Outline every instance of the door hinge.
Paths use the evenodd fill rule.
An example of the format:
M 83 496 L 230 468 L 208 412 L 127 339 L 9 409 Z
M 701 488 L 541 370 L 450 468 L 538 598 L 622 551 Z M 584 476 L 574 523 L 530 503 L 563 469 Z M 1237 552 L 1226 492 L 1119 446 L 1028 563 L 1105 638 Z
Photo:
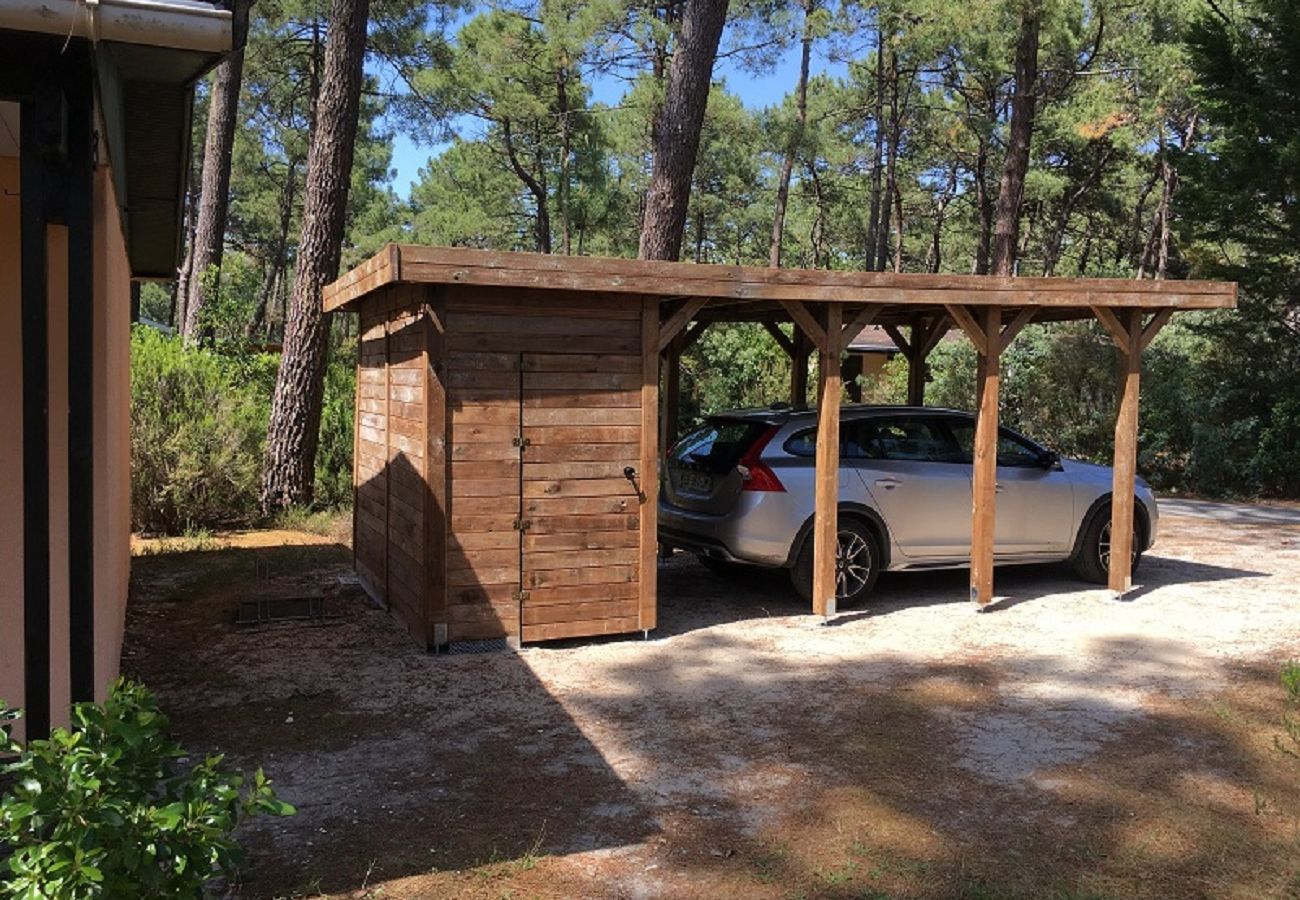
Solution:
M 531 521 L 523 518 L 515 518 L 513 521 L 512 526 L 514 530 L 523 531 L 528 531 L 531 527 Z
M 530 597 L 530 593 L 526 590 L 516 590 L 513 595 L 513 599 L 518 602 L 526 602 Z
M 512 439 L 512 446 L 518 447 L 524 449 L 530 446 L 531 442 L 529 438 L 525 437 L 516 437 Z

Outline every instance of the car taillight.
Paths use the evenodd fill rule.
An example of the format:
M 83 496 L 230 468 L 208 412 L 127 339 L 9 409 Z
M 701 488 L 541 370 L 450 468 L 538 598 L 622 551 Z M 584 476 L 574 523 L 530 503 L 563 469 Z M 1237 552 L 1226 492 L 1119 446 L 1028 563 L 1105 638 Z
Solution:
M 761 453 L 780 429 L 780 426 L 772 426 L 753 443 L 738 462 L 737 468 L 742 478 L 742 490 L 747 491 L 772 492 L 782 492 L 786 490 L 774 471 L 759 459 Z

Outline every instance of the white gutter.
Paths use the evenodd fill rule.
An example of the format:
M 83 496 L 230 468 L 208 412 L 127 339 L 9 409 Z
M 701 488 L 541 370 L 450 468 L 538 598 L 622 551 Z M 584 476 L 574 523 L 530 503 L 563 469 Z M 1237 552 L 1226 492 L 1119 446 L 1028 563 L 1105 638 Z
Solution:
M 94 42 L 105 41 L 210 53 L 225 53 L 231 50 L 233 39 L 232 12 L 199 0 L 0 0 L 0 29 L 35 32 L 86 38 Z

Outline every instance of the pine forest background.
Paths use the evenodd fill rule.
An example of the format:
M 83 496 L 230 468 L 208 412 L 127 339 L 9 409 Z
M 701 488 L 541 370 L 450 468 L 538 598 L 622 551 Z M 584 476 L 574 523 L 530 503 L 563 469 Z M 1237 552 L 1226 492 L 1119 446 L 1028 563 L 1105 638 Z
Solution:
M 1294 0 L 883 0 L 860 3 L 819 0 L 545 0 L 515 3 L 418 5 L 399 0 L 255 0 L 246 51 L 199 86 L 185 262 L 175 285 L 145 285 L 141 316 L 174 332 L 139 324 L 133 334 L 134 526 L 162 532 L 254 522 L 275 506 L 268 493 L 317 507 L 349 503 L 355 321 L 348 315 L 319 323 L 320 354 L 294 319 L 295 289 L 354 265 L 389 241 L 616 257 L 646 256 L 657 148 L 663 147 L 666 109 L 677 115 L 673 59 L 711 13 L 726 18 L 712 67 L 705 108 L 678 255 L 699 262 L 858 270 L 1237 280 L 1242 285 L 1238 312 L 1179 315 L 1151 347 L 1144 381 L 1140 470 L 1161 490 L 1212 496 L 1300 497 L 1300 87 L 1300 4 Z M 1004 358 L 1004 421 L 1068 455 L 1108 459 L 1115 397 L 1115 355 L 1106 334 L 1089 323 L 1029 327 Z M 709 411 L 787 399 L 789 361 L 758 325 L 713 326 L 683 357 L 683 427 Z M 278 453 L 267 441 L 283 348 L 321 390 L 317 409 L 291 413 L 309 434 L 285 445 L 310 458 L 306 491 L 273 493 L 266 476 Z M 965 341 L 945 341 L 932 358 L 927 403 L 971 408 L 976 358 Z M 331 134 L 353 140 L 349 157 L 330 156 L 338 185 L 310 182 L 309 165 Z M 902 402 L 906 379 L 901 356 L 863 390 L 870 401 Z M 409 190 L 395 178 L 396 135 L 429 157 Z M 748 105 L 734 85 L 788 72 L 784 95 Z M 355 91 L 346 75 L 343 28 L 354 31 Z M 328 216 L 327 188 L 340 204 L 337 230 Z

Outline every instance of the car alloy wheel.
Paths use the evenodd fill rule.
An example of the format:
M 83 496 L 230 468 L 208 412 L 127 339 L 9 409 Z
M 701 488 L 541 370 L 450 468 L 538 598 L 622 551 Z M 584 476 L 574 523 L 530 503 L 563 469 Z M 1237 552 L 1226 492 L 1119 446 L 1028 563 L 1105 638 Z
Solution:
M 1098 554 L 1101 567 L 1104 571 L 1109 571 L 1110 562 L 1111 534 L 1112 523 L 1107 520 L 1100 533 L 1098 543 Z M 1131 555 L 1133 564 L 1136 565 L 1140 552 L 1138 548 L 1138 535 L 1136 527 L 1133 532 Z
M 838 532 L 836 554 L 836 597 L 841 600 L 855 595 L 868 585 L 870 581 L 874 562 L 870 542 L 854 530 L 842 530 Z

